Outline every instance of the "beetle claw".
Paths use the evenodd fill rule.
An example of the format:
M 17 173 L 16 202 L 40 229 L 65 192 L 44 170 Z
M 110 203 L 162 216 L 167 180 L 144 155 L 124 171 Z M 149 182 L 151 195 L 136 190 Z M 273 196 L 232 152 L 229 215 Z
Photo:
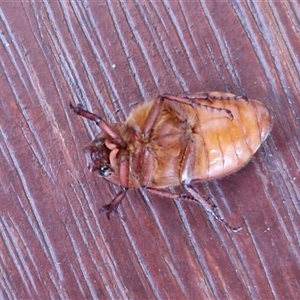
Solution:
M 105 211 L 106 211 L 106 215 L 109 220 L 110 220 L 110 215 L 109 217 L 110 213 L 110 204 L 109 204 L 102 206 L 100 209 L 100 213 L 104 212 Z
M 126 194 L 127 189 L 123 189 L 125 190 L 119 192 L 115 198 L 111 201 L 111 203 L 105 205 L 100 208 L 100 212 L 108 211 L 106 213 L 108 219 L 110 219 L 110 215 L 112 211 L 113 211 L 117 212 L 117 208 L 120 203 Z
M 117 213 L 117 207 L 113 207 L 112 203 L 105 205 L 100 208 L 100 211 L 101 213 L 106 211 L 106 215 L 108 220 L 110 220 L 110 215 L 113 211 Z
M 222 218 L 219 213 L 218 210 L 217 206 L 214 204 L 213 204 L 210 211 L 209 211 L 215 219 L 222 223 L 224 227 L 234 232 L 238 232 L 243 229 L 242 228 L 241 226 L 235 227 L 233 227 Z

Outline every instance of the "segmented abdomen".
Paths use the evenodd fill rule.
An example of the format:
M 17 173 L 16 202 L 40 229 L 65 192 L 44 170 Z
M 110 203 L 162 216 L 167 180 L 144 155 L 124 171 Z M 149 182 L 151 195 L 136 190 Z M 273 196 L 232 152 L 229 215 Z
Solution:
M 271 116 L 269 111 L 266 106 L 259 102 L 254 100 L 237 99 L 235 100 L 214 100 L 208 105 L 212 107 L 211 109 L 201 107 L 196 109 L 199 123 L 194 129 L 195 131 L 193 135 L 194 143 L 197 148 L 197 156 L 193 175 L 194 179 L 205 180 L 224 176 L 243 166 L 252 156 L 266 138 L 271 128 Z M 225 110 L 226 109 L 232 112 L 233 120 Z M 214 109 L 216 108 L 223 108 L 224 110 Z

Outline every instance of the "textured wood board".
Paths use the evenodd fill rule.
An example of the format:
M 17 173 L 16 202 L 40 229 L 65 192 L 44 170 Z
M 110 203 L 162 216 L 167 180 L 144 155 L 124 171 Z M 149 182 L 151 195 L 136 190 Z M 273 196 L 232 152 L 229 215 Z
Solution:
M 299 298 L 299 209 L 299 169 L 300 61 L 299 17 L 300 6 L 297 1 L 199 1 L 127 1 L 33 2 L 1 2 L 0 9 L 1 32 L 0 57 L 1 66 L 0 113 L 1 142 L 0 147 L 0 199 L 1 203 L 0 244 L 1 299 L 39 299 L 43 298 L 82 299 L 147 299 L 207 299 L 295 299 Z M 69 108 L 69 102 L 78 103 L 113 122 L 124 121 L 134 105 L 147 101 L 164 92 L 179 93 L 197 91 L 225 91 L 257 99 L 268 105 L 272 111 L 274 123 L 271 135 L 246 167 L 223 180 L 194 184 L 197 190 L 217 204 L 223 216 L 234 225 L 243 225 L 243 230 L 238 233 L 229 232 L 209 216 L 195 203 L 174 201 L 150 194 L 143 190 L 131 190 L 110 222 L 98 209 L 113 198 L 119 189 L 88 172 L 82 149 L 98 132 L 96 126 L 74 115 Z

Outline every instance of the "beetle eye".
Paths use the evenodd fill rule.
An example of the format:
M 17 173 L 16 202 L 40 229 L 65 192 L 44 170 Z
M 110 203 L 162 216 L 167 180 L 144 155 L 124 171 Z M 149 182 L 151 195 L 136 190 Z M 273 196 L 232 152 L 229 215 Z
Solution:
M 100 166 L 98 170 L 98 171 L 100 175 L 100 176 L 105 177 L 106 177 L 112 174 L 113 170 L 112 169 L 109 165 L 105 164 L 105 165 Z

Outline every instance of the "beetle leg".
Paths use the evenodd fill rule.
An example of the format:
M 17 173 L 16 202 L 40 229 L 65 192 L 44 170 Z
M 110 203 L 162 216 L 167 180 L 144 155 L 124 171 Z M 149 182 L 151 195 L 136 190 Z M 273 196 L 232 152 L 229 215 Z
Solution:
M 185 146 L 185 150 L 183 156 L 182 162 L 181 163 L 180 176 L 181 184 L 185 184 L 183 185 L 189 184 L 194 177 L 193 175 L 194 171 L 195 162 L 196 154 L 196 150 L 195 145 L 192 139 L 193 138 L 188 138 L 186 143 Z
M 143 154 L 143 157 L 141 166 L 141 170 L 140 175 L 141 173 L 140 182 L 141 186 L 145 187 L 148 186 L 149 183 L 153 176 L 154 166 L 154 157 L 152 153 L 147 149 L 146 148 Z
M 193 196 L 193 200 L 197 201 L 198 202 L 202 205 L 206 212 L 212 214 L 213 217 L 220 222 L 228 229 L 233 231 L 236 232 L 240 231 L 243 228 L 239 227 L 233 227 L 226 222 L 219 214 L 216 205 L 212 205 L 207 202 L 203 197 L 190 186 L 186 185 L 184 185 L 185 189 Z
M 128 188 L 129 163 L 128 159 L 125 155 L 127 154 L 122 154 L 120 158 L 119 175 L 120 183 L 123 190 L 119 192 L 113 200 L 108 204 L 101 207 L 100 212 L 102 212 L 106 211 L 107 218 L 110 219 L 110 215 L 112 211 L 116 211 L 116 210 L 118 206 L 125 196 L 127 192 Z
M 118 132 L 113 129 L 105 120 L 95 114 L 83 109 L 82 106 L 82 105 L 73 106 L 73 105 L 70 101 L 70 107 L 73 112 L 85 118 L 95 122 L 100 128 L 101 130 L 105 132 L 112 138 L 118 140 L 116 141 L 120 141 L 122 140 Z
M 154 188 L 147 187 L 147 190 L 151 192 L 160 196 L 170 198 L 174 200 L 183 198 L 186 200 L 193 201 L 201 204 L 207 213 L 209 213 L 224 226 L 228 229 L 237 232 L 239 231 L 243 228 L 239 227 L 233 227 L 226 222 L 223 218 L 221 218 L 218 212 L 217 207 L 216 205 L 212 205 L 207 202 L 207 201 L 188 185 L 185 185 L 185 189 L 191 194 L 191 196 L 184 194 L 175 194 L 165 191 Z
M 182 199 L 191 201 L 195 202 L 195 200 L 193 196 L 186 194 L 176 194 L 160 189 L 158 189 L 150 187 L 146 187 L 147 191 L 151 192 L 152 193 L 160 196 L 163 197 L 169 198 L 175 200 Z
M 206 100 L 210 102 L 212 102 L 212 100 L 232 100 L 243 99 L 248 102 L 249 100 L 247 96 L 246 95 L 240 96 L 235 95 L 235 94 L 219 92 L 197 92 L 199 93 L 189 94 L 184 94 L 172 95 L 167 93 L 162 96 L 165 96 L 167 98 L 170 96 L 175 96 L 179 98 L 193 99 L 197 99 Z
M 228 114 L 232 121 L 234 119 L 232 112 L 228 109 L 220 107 L 212 106 L 201 103 L 202 100 L 206 100 L 210 102 L 217 99 L 220 100 L 228 100 L 237 99 L 241 98 L 232 94 L 228 94 L 234 96 L 234 98 L 228 97 L 223 97 L 212 96 L 213 93 L 201 93 L 193 95 L 188 95 L 182 94 L 178 96 L 177 95 L 165 94 L 162 97 L 165 99 L 183 104 L 191 105 L 191 107 L 196 106 L 212 110 L 222 111 Z
M 173 194 L 173 193 L 158 189 L 149 187 L 146 187 L 147 191 L 151 192 L 152 193 L 156 194 L 163 197 L 174 199 L 174 200 L 179 198 L 182 196 L 178 194 Z
M 164 100 L 164 96 L 158 96 L 156 99 L 156 103 L 151 108 L 146 121 L 144 125 L 144 128 L 142 128 L 142 131 L 145 138 L 151 131 L 155 123 L 160 111 Z
M 118 206 L 125 196 L 127 191 L 127 189 L 123 189 L 125 190 L 119 192 L 113 200 L 109 204 L 105 205 L 100 208 L 100 212 L 102 212 L 106 211 L 107 218 L 110 219 L 110 215 L 112 211 L 116 211 L 116 210 Z

